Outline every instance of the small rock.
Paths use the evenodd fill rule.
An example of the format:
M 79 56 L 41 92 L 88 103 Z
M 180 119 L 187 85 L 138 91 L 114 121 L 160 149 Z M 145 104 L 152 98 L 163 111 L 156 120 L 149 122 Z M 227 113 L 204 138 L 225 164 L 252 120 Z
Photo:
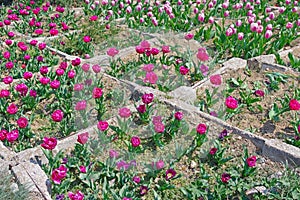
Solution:
M 245 68 L 247 64 L 247 61 L 240 58 L 234 58 L 236 57 L 232 58 L 229 60 L 223 63 L 223 68 L 235 70 L 237 70 L 241 68 Z
M 273 69 L 271 70 L 276 70 L 283 71 L 283 72 L 288 70 L 288 68 L 284 66 L 277 64 L 273 63 L 275 64 L 269 63 L 262 63 L 262 68 L 264 71 L 267 67 L 269 70 Z
M 278 172 L 275 174 L 279 177 L 278 178 L 282 176 L 283 174 L 283 173 L 279 171 L 280 172 Z
M 259 60 L 255 58 L 251 58 L 253 59 L 249 59 L 247 62 L 247 65 L 250 70 L 253 70 L 259 72 L 261 69 L 261 62 L 259 62 Z
M 270 121 L 266 121 L 263 125 L 264 126 L 260 128 L 260 131 L 263 133 L 273 133 L 275 130 L 275 126 L 272 121 L 268 120 Z
M 197 167 L 197 163 L 196 162 L 192 160 L 190 164 L 190 168 L 193 169 Z
M 277 179 L 283 176 L 283 173 L 279 171 L 280 172 L 274 173 L 276 174 L 271 175 L 271 178 L 276 178 Z
M 266 159 L 262 157 L 258 159 L 258 163 L 264 164 L 266 161 Z
M 256 187 L 255 187 L 247 191 L 246 190 L 246 195 L 249 195 L 247 196 L 252 195 L 256 193 L 259 193 L 265 195 L 267 192 L 267 188 L 263 186 L 258 186 Z

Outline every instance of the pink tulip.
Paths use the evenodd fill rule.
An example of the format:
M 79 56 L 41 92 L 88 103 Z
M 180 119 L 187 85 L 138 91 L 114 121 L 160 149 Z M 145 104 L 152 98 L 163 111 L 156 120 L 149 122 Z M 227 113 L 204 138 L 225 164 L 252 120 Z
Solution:
M 119 116 L 123 118 L 127 118 L 131 116 L 131 112 L 130 109 L 129 109 L 125 107 L 121 108 L 119 110 Z
M 84 132 L 84 133 L 79 134 L 77 140 L 80 144 L 84 144 L 88 141 L 89 135 L 89 133 L 88 132 Z
M 209 55 L 207 53 L 205 48 L 200 48 L 198 49 L 197 58 L 201 61 L 205 61 L 209 60 Z
M 55 110 L 52 114 L 51 116 L 53 121 L 55 122 L 59 122 L 62 121 L 64 114 L 61 110 Z
M 43 139 L 43 143 L 41 145 L 44 149 L 51 150 L 52 150 L 56 147 L 57 143 L 57 139 L 55 138 L 50 138 L 46 137 Z
M 17 125 L 21 128 L 26 128 L 28 124 L 28 122 L 27 118 L 23 117 L 20 117 L 17 121 Z
M 60 165 L 60 167 L 53 170 L 52 173 L 51 177 L 54 183 L 56 184 L 60 184 L 62 179 L 64 179 L 67 175 L 67 171 L 68 171 L 66 167 L 64 165 Z
M 104 121 L 99 121 L 97 125 L 97 127 L 100 131 L 104 131 L 108 129 L 109 125 L 108 126 L 108 122 Z
M 18 107 L 13 103 L 11 103 L 7 108 L 7 113 L 8 113 L 12 115 L 16 114 L 18 111 Z
M 197 133 L 201 135 L 206 133 L 207 128 L 205 124 L 202 123 L 198 124 L 198 125 L 196 129 Z
M 152 72 L 148 72 L 147 71 L 146 76 L 144 79 L 144 83 L 156 84 L 155 83 L 157 82 L 158 78 L 159 77 L 155 74 L 157 73 Z
M 11 143 L 18 139 L 19 135 L 19 131 L 16 129 L 12 130 L 12 131 L 7 133 L 6 137 L 7 141 Z
M 272 35 L 273 34 L 271 30 L 267 30 L 264 37 L 267 39 L 269 39 Z
M 70 199 L 71 200 L 83 200 L 84 198 L 84 194 L 80 191 L 75 192 L 77 193 L 69 192 L 68 191 L 68 196 Z
M 141 142 L 139 137 L 135 136 L 134 135 L 131 139 L 131 143 L 133 147 L 138 147 L 139 146 Z
M 112 57 L 113 57 L 119 53 L 119 51 L 115 48 L 110 48 L 109 50 L 108 48 L 107 55 L 108 55 Z
M 231 96 L 230 96 L 226 98 L 225 103 L 226 107 L 230 109 L 236 109 L 238 106 L 238 101 L 234 98 Z
M 244 33 L 240 32 L 239 34 L 238 32 L 238 40 L 243 40 L 244 36 Z

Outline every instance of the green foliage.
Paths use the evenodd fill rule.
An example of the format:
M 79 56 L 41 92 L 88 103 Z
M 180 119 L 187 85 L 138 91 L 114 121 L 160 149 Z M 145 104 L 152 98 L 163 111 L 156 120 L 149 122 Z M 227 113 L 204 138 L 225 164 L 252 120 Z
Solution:
M 282 199 L 289 200 L 298 199 L 300 198 L 300 194 L 299 179 L 300 178 L 299 173 L 299 168 L 293 169 L 287 168 L 283 171 L 283 175 L 273 175 L 272 178 L 266 178 L 264 185 L 267 189 L 267 194 L 265 195 L 260 194 L 256 194 L 255 197 L 259 197 L 259 199 Z
M 300 71 L 300 59 L 298 59 L 294 56 L 292 55 L 294 54 L 290 53 L 288 55 L 290 62 L 290 66 L 298 71 Z
M 51 5 L 59 5 L 65 7 L 73 7 L 80 6 L 82 4 L 82 0 L 50 0 Z
M 9 173 L 6 171 L 0 171 L 0 200 L 23 200 L 28 198 L 28 185 L 23 186 L 23 185 L 18 187 L 18 190 L 14 191 L 14 189 L 10 187 L 13 182 L 13 178 L 11 174 L 7 174 Z
M 269 72 L 271 73 L 267 73 L 266 76 L 267 77 L 269 78 L 269 82 L 271 82 L 267 85 L 270 91 L 274 91 L 279 90 L 279 84 L 282 83 L 282 84 L 286 83 L 288 78 L 289 78 L 289 76 L 278 72 Z

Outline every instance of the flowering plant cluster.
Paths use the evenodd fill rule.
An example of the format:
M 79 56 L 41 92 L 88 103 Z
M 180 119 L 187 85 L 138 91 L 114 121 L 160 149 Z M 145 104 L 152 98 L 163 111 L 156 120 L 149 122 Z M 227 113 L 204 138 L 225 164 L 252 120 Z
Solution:
M 43 136 L 60 137 L 66 136 L 77 130 L 87 127 L 96 120 L 101 120 L 106 112 L 105 96 L 102 83 L 99 74 L 102 68 L 98 65 L 91 65 L 87 63 L 81 63 L 81 59 L 77 58 L 69 62 L 64 60 L 47 50 L 47 44 L 33 39 L 27 43 L 17 38 L 5 38 L 5 45 L 1 54 L 1 71 L 2 69 L 1 81 L 4 86 L 0 90 L 0 111 L 1 115 L 6 117 L 1 118 L 1 129 L 0 140 L 4 142 L 6 146 L 12 146 L 14 150 L 19 151 L 34 146 L 41 141 Z M 90 113 L 91 109 L 96 115 L 96 117 Z
M 22 1 L 8 9 L 3 22 L 0 22 L 4 25 L 8 26 L 13 24 L 13 25 L 18 32 L 29 35 L 29 34 L 34 37 L 39 36 L 55 36 L 59 35 L 64 34 L 77 27 L 76 22 L 77 24 L 78 19 L 74 18 L 75 11 L 70 10 L 63 7 L 59 5 L 55 6 L 55 7 L 48 2 L 41 4 L 40 2 L 30 1 Z M 5 29 L 0 30 L 6 30 Z
M 97 22 L 101 17 L 105 19 L 101 28 L 102 30 L 109 29 L 114 25 L 115 19 L 123 19 L 129 27 L 138 29 L 141 27 L 159 27 L 168 30 L 188 32 L 196 28 L 195 39 L 201 41 L 212 41 L 216 47 L 221 58 L 224 54 L 229 53 L 236 57 L 243 56 L 246 58 L 254 57 L 263 53 L 271 53 L 275 52 L 297 38 L 297 33 L 300 24 L 297 7 L 299 2 L 281 1 L 277 6 L 277 11 L 274 11 L 268 3 L 260 1 L 246 2 L 232 2 L 224 1 L 223 3 L 215 1 L 202 1 L 191 2 L 178 1 L 175 5 L 167 1 L 163 3 L 156 2 L 152 5 L 149 1 L 135 3 L 126 1 L 116 1 L 110 2 L 106 1 L 102 3 L 95 1 L 86 1 L 84 4 L 84 13 L 92 23 Z M 277 27 L 282 27 L 279 31 L 275 31 Z M 189 34 L 185 39 L 192 39 Z M 288 39 L 284 39 L 284 36 L 288 36 Z M 234 18 L 234 22 L 229 20 Z
M 252 71 L 246 69 L 237 71 L 243 73 L 242 77 L 238 75 L 231 76 L 225 75 L 222 78 L 221 75 L 210 75 L 210 88 L 202 92 L 203 96 L 199 102 L 198 105 L 201 111 L 208 112 L 210 115 L 221 118 L 235 124 L 240 124 L 236 120 L 241 118 L 241 116 L 250 115 L 256 116 L 250 119 L 255 123 L 247 125 L 248 126 L 243 125 L 242 128 L 261 134 L 264 132 L 264 122 L 269 121 L 274 127 L 278 124 L 278 131 L 282 131 L 279 127 L 282 126 L 293 129 L 295 134 L 292 137 L 288 136 L 284 138 L 285 141 L 295 146 L 299 146 L 298 128 L 299 122 L 299 110 L 300 106 L 299 101 L 299 88 L 297 87 L 298 81 L 289 73 L 281 73 L 276 71 L 263 73 Z M 289 84 L 288 92 L 282 90 Z M 215 96 L 222 97 L 221 101 Z M 261 120 L 257 121 L 256 117 L 257 117 Z M 279 97 L 282 93 L 284 96 Z
M 207 75 L 209 68 L 203 63 L 209 61 L 209 56 L 205 48 L 199 48 L 197 52 L 191 52 L 190 48 L 182 47 L 187 51 L 180 53 L 176 51 L 172 52 L 170 46 L 164 45 L 159 49 L 151 46 L 150 41 L 145 40 L 135 47 L 135 50 L 138 56 L 138 59 L 133 58 L 125 62 L 120 58 L 114 58 L 118 51 L 114 55 L 107 54 L 111 57 L 111 61 L 108 72 L 110 75 L 136 82 L 139 84 L 153 87 L 165 92 L 169 92 L 182 85 L 191 85 L 198 81 L 203 79 Z M 197 59 L 197 62 L 192 61 L 193 53 Z M 110 48 L 109 50 L 116 49 L 114 48 Z
M 161 159 L 151 162 L 138 159 L 140 155 L 144 155 L 148 148 L 147 143 L 152 143 L 157 145 L 157 147 L 162 149 L 179 136 L 178 134 L 185 130 L 184 125 L 183 113 L 179 111 L 175 112 L 172 117 L 164 120 L 162 116 L 155 116 L 151 111 L 152 123 L 148 121 L 148 130 L 152 131 L 153 137 L 143 138 L 139 135 L 139 131 L 134 131 L 131 124 L 135 123 L 132 118 L 133 116 L 140 117 L 136 112 L 126 107 L 121 107 L 118 113 L 118 126 L 109 125 L 110 122 L 103 120 L 99 121 L 97 127 L 98 130 L 94 133 L 83 132 L 78 135 L 74 150 L 70 154 L 66 154 L 60 151 L 54 156 L 53 151 L 56 147 L 58 143 L 56 138 L 44 138 L 42 145 L 44 153 L 49 160 L 48 164 L 43 166 L 44 171 L 49 175 L 51 181 L 52 194 L 57 198 L 63 199 L 68 196 L 70 199 L 97 198 L 100 191 L 102 196 L 114 196 L 114 191 L 118 191 L 123 187 L 123 191 L 119 194 L 123 199 L 130 198 L 134 199 L 148 194 L 152 187 L 156 189 L 157 195 L 164 195 L 165 191 L 170 190 L 175 187 L 173 184 L 173 180 L 181 177 L 176 168 L 176 164 L 185 155 L 192 153 L 206 141 L 207 127 L 204 123 L 200 123 L 195 130 L 195 134 L 192 146 L 181 152 L 180 157 L 170 160 L 165 157 Z M 154 97 L 153 93 L 147 93 L 142 96 L 142 102 L 146 105 L 153 103 Z M 98 157 L 97 153 L 108 152 L 108 157 Z M 136 170 L 141 167 L 145 168 L 146 173 L 141 173 Z M 91 134 L 96 134 L 99 136 L 90 141 Z M 123 177 L 120 181 L 115 183 L 116 177 Z M 152 183 L 155 178 L 159 178 L 159 183 Z M 110 130 L 116 131 L 116 135 L 111 135 Z M 118 149 L 111 148 L 115 144 Z M 156 104 L 151 105 L 156 107 Z
M 40 144 L 48 162 L 41 167 L 49 177 L 52 198 L 77 200 L 90 199 L 120 199 L 124 200 L 145 199 L 223 199 L 248 198 L 247 191 L 258 185 L 275 186 L 267 190 L 269 194 L 278 193 L 280 187 L 288 184 L 273 180 L 268 184 L 262 181 L 258 173 L 261 169 L 259 156 L 245 148 L 243 158 L 239 160 L 240 142 L 225 128 L 215 140 L 212 135 L 220 128 L 205 121 L 191 122 L 194 117 L 171 106 L 162 105 L 152 92 L 141 94 L 137 102 L 126 103 L 129 92 L 124 86 L 112 84 L 115 79 L 102 72 L 102 66 L 109 75 L 168 92 L 184 85 L 191 86 L 205 78 L 211 83 L 199 103 L 200 110 L 221 118 L 237 126 L 246 124 L 243 118 L 247 118 L 248 130 L 261 133 L 270 131 L 275 124 L 276 133 L 291 130 L 295 133 L 284 140 L 290 144 L 300 147 L 300 123 L 299 119 L 300 101 L 299 78 L 277 72 L 257 73 L 248 66 L 243 73 L 229 74 L 234 77 L 210 73 L 215 64 L 231 57 L 248 58 L 268 53 L 274 53 L 290 44 L 299 37 L 299 1 L 279 0 L 274 8 L 268 1 L 210 1 L 202 0 L 172 2 L 168 1 L 130 0 L 86 0 L 78 3 L 81 9 L 59 5 L 62 1 L 47 2 L 35 0 L 19 0 L 10 7 L 0 7 L 0 83 L 0 142 L 17 152 Z M 76 133 L 77 140 L 68 151 L 61 150 L 60 139 Z M 180 37 L 184 45 L 167 43 L 162 33 L 166 31 L 184 32 L 183 34 L 171 33 L 175 38 Z M 90 58 L 101 53 L 104 48 L 109 61 L 103 65 L 93 64 Z M 134 46 L 134 54 L 124 58 L 122 47 Z M 59 56 L 62 52 L 54 51 L 51 46 L 77 57 Z M 290 63 L 297 66 L 298 60 L 289 54 Z M 125 42 L 120 37 L 125 33 L 129 39 Z M 146 35 L 150 35 L 159 41 L 147 39 Z M 96 123 L 95 130 L 86 129 Z M 257 80 L 246 80 L 253 75 Z M 152 30 L 161 34 L 149 34 Z M 258 198 L 266 197 L 257 193 Z M 296 196 L 295 189 L 291 195 Z
M 236 194 L 241 190 L 244 191 L 254 186 L 245 184 L 255 173 L 257 158 L 256 156 L 249 156 L 246 148 L 245 150 L 243 168 L 229 168 L 224 172 L 224 167 L 220 168 L 218 174 L 205 174 L 210 172 L 201 167 L 203 178 L 208 177 L 218 183 L 210 186 L 202 185 L 194 182 L 182 185 L 179 189 L 175 184 L 175 179 L 183 180 L 177 166 L 183 157 L 192 154 L 198 149 L 202 148 L 201 138 L 207 134 L 207 127 L 204 123 L 200 123 L 194 130 L 195 132 L 193 145 L 182 152 L 173 160 L 169 160 L 165 157 L 161 159 L 156 159 L 150 163 L 141 159 L 135 159 L 131 160 L 133 156 L 144 155 L 141 151 L 136 151 L 126 161 L 126 155 L 129 153 L 121 150 L 112 149 L 107 143 L 114 142 L 108 138 L 102 137 L 107 134 L 109 127 L 107 122 L 101 121 L 98 126 L 98 138 L 90 139 L 90 133 L 86 132 L 78 134 L 77 140 L 73 151 L 67 154 L 60 151 L 55 157 L 52 152 L 56 147 L 58 141 L 54 138 L 45 138 L 42 146 L 45 154 L 49 160 L 49 164 L 43 166 L 43 168 L 50 178 L 53 197 L 57 199 L 82 199 L 87 198 L 114 197 L 118 191 L 117 197 L 124 199 L 131 199 L 140 198 L 144 196 L 151 198 L 157 196 L 161 197 L 173 191 L 182 191 L 181 196 L 186 198 L 190 195 L 196 195 L 199 199 L 202 195 L 219 196 L 228 196 Z M 223 130 L 216 141 L 216 146 L 209 151 L 208 159 L 219 159 L 218 167 L 225 166 L 233 158 L 223 158 L 223 154 L 227 149 L 222 147 L 224 142 L 230 139 L 227 130 Z M 146 144 L 145 139 L 141 140 L 139 136 L 134 136 L 129 140 L 133 148 L 137 148 Z M 192 194 L 188 191 L 197 185 L 199 187 L 208 187 L 204 192 Z M 129 118 L 129 111 L 124 108 L 120 108 L 120 115 L 125 118 Z M 182 112 L 176 112 L 175 116 L 175 120 L 182 120 Z M 107 155 L 98 158 L 96 152 Z M 237 188 L 229 193 L 228 187 L 232 187 Z M 138 170 L 140 167 L 144 168 L 143 173 Z M 96 148 L 101 148 L 100 153 Z M 123 137 L 123 141 L 127 139 L 127 137 Z M 121 176 L 123 179 L 116 179 Z

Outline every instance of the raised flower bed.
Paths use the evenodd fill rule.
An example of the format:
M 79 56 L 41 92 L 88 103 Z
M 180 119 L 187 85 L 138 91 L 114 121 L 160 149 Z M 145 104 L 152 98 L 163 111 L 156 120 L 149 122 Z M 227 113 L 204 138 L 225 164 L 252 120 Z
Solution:
M 299 93 L 298 88 L 299 86 L 298 73 L 282 66 L 262 64 L 258 62 L 249 61 L 247 67 L 233 70 L 229 68 L 223 70 L 222 74 L 217 74 L 211 75 L 209 80 L 208 80 L 198 87 L 198 94 L 199 100 L 198 105 L 201 110 L 209 113 L 223 119 L 236 126 L 267 138 L 275 138 L 282 139 L 297 146 L 299 119 Z
M 271 2 L 239 2 L 199 1 L 193 2 L 181 1 L 175 2 L 87 1 L 75 5 L 83 8 L 68 9 L 46 2 L 25 0 L 0 10 L 1 56 L 0 115 L 1 126 L 0 133 L 0 164 L 6 172 L 13 174 L 11 191 L 16 187 L 15 182 L 22 186 L 29 182 L 29 199 L 228 199 L 241 198 L 278 199 L 287 198 L 298 199 L 297 182 L 299 175 L 296 169 L 286 169 L 282 163 L 297 167 L 300 163 L 299 142 L 299 81 L 297 48 L 294 44 L 299 35 L 299 19 L 298 2 L 285 1 Z M 275 53 L 265 57 L 265 62 L 258 58 L 242 60 L 266 53 Z M 274 64 L 275 59 L 290 68 Z M 291 48 L 290 55 L 279 50 Z M 195 107 L 196 88 L 198 99 Z M 240 57 L 223 62 L 234 56 Z

